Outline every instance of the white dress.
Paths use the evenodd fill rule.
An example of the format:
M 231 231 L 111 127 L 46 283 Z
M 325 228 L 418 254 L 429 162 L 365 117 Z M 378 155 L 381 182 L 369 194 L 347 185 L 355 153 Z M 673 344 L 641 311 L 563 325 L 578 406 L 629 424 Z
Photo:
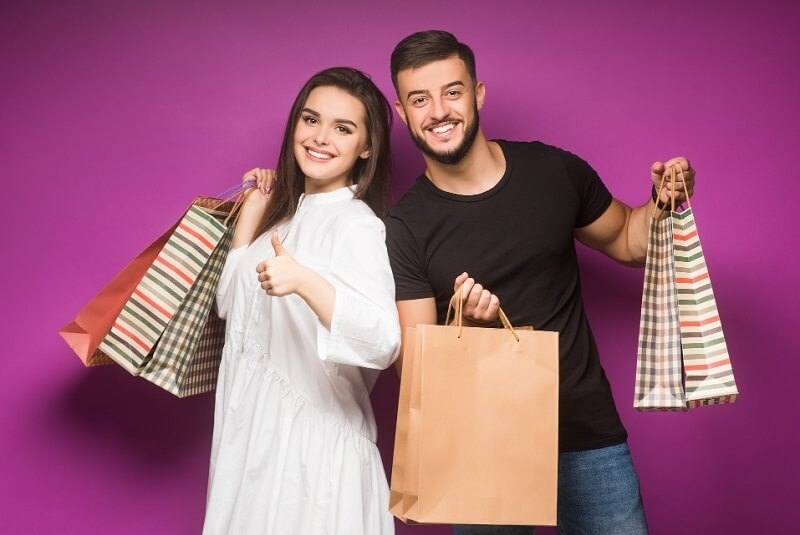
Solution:
M 400 330 L 394 298 L 394 285 L 386 250 L 384 225 L 362 201 L 354 199 L 351 187 L 302 197 L 294 218 L 277 228 L 285 248 L 296 260 L 323 275 L 337 290 L 330 331 L 324 327 L 300 296 L 269 297 L 257 281 L 256 264 L 275 255 L 268 232 L 249 245 L 230 251 L 218 286 L 217 303 L 220 316 L 226 319 L 226 341 L 218 381 L 204 535 L 263 535 L 381 535 L 394 533 L 394 520 L 389 511 L 389 490 L 376 440 L 376 426 L 369 395 L 379 373 L 396 359 L 400 342 Z

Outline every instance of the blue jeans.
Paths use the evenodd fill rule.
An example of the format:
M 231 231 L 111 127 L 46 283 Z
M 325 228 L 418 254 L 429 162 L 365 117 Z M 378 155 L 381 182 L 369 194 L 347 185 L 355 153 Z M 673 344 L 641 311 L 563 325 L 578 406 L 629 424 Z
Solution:
M 648 533 L 639 487 L 638 477 L 635 471 L 627 443 L 604 448 L 559 454 L 557 512 L 558 532 L 562 535 L 644 535 Z M 532 526 L 503 526 L 457 525 L 452 527 L 454 535 L 532 535 L 535 531 Z

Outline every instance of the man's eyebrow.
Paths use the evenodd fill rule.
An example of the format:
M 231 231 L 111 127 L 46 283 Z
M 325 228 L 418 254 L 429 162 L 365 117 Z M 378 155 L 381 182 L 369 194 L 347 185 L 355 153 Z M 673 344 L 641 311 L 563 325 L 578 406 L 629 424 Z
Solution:
M 351 125 L 355 128 L 358 128 L 357 124 L 353 121 L 349 119 L 339 118 L 334 118 L 332 122 L 339 123 L 343 123 Z M 312 115 L 317 118 L 321 117 L 319 113 L 314 110 L 310 108 L 303 108 L 300 113 L 306 113 Z
M 442 87 L 444 88 L 441 89 L 448 89 L 454 86 L 465 86 L 464 82 L 460 81 L 455 81 L 449 83 Z
M 431 92 L 427 90 L 412 90 L 414 91 L 409 91 L 406 98 L 409 98 L 416 95 L 426 95 Z M 442 86 L 442 90 L 445 90 L 455 86 L 465 86 L 464 82 L 460 81 L 454 81 L 449 83 Z

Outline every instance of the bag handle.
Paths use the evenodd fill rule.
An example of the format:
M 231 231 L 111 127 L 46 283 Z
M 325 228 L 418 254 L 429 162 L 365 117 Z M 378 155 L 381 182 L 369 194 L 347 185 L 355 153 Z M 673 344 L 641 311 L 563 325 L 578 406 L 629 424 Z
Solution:
M 453 320 L 459 329 L 458 337 L 461 337 L 463 326 L 463 295 L 459 288 L 451 298 L 448 305 L 445 324 L 450 325 L 450 317 L 451 311 L 454 311 L 454 316 Z M 508 329 L 517 342 L 519 342 L 519 337 L 504 311 L 498 306 L 498 316 L 504 328 Z
M 221 199 L 223 201 L 227 201 L 231 199 L 243 191 L 252 188 L 256 186 L 256 179 L 249 179 L 247 180 L 238 182 L 237 184 L 228 188 L 219 194 L 215 196 L 217 199 Z
M 662 176 L 658 191 L 660 192 L 664 185 L 667 179 L 667 175 L 669 172 L 669 179 L 674 191 L 674 186 L 677 181 L 679 176 L 680 180 L 683 184 L 686 195 L 687 208 L 691 209 L 691 205 L 688 193 L 688 188 L 686 183 L 684 171 L 680 165 L 675 165 L 673 164 L 668 167 L 667 171 Z M 671 207 L 671 211 L 675 211 L 676 206 L 674 194 L 670 198 L 670 203 L 661 203 L 661 208 L 659 208 L 659 202 L 655 203 L 654 209 L 652 217 L 655 219 L 663 213 L 668 205 Z
M 217 202 L 211 205 L 210 209 L 217 209 L 223 204 L 233 199 L 238 196 L 240 197 L 234 201 L 234 204 L 224 221 L 224 225 L 229 226 L 235 225 L 239 215 L 242 204 L 249 194 L 252 193 L 252 188 L 255 188 L 257 183 L 255 179 L 249 179 L 240 182 L 228 188 L 214 197 Z M 232 216 L 233 218 L 231 225 L 228 224 Z M 244 195 L 239 195 L 244 192 Z

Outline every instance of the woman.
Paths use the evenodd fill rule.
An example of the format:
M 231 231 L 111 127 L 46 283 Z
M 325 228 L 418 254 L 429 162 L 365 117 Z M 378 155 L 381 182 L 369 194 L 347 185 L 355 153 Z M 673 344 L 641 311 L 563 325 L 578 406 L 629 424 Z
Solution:
M 301 90 L 291 109 L 275 173 L 257 168 L 245 174 L 243 180 L 256 180 L 256 188 L 247 194 L 237 222 L 231 250 L 222 273 L 217 293 L 218 312 L 227 322 L 226 342 L 218 381 L 207 506 L 204 534 L 393 534 L 394 522 L 388 511 L 388 485 L 376 444 L 376 427 L 369 396 L 379 371 L 391 365 L 399 351 L 400 333 L 381 216 L 387 204 L 390 171 L 389 142 L 391 108 L 371 79 L 353 68 L 332 68 L 314 75 Z

